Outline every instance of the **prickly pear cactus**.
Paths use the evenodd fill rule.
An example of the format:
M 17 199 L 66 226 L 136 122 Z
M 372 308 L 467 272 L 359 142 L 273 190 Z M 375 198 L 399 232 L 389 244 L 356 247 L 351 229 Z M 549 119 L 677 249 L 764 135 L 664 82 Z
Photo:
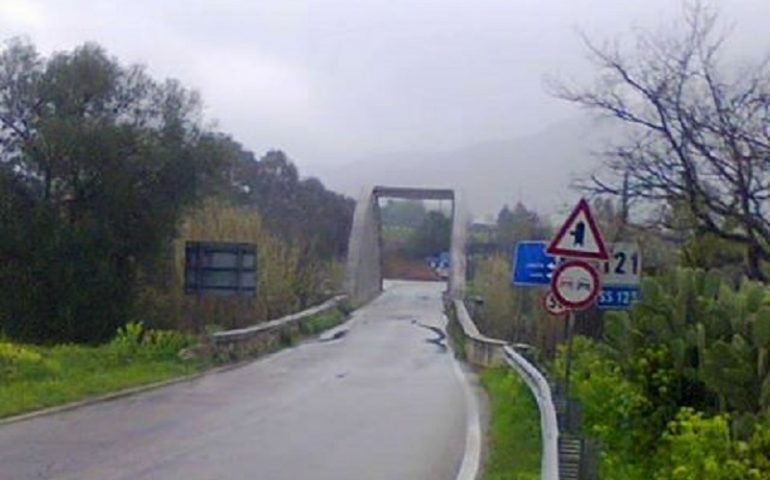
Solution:
M 629 362 L 651 345 L 664 345 L 670 357 L 670 365 L 681 382 L 700 384 L 705 392 L 704 402 L 730 411 L 751 412 L 770 405 L 770 298 L 766 286 L 754 282 L 744 281 L 737 288 L 722 280 L 717 272 L 680 268 L 660 277 L 645 280 L 643 284 L 643 299 L 630 314 L 617 313 L 604 317 L 607 341 L 621 364 Z

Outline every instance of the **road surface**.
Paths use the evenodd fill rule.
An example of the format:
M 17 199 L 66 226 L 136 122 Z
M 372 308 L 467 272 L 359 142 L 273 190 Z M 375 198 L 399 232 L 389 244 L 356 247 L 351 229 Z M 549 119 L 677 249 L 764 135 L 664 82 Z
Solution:
M 333 336 L 327 335 L 238 368 L 134 396 L 0 427 L 0 477 L 11 480 L 38 479 L 137 479 L 390 480 L 454 480 L 466 453 L 466 435 L 477 414 L 467 384 L 446 345 L 440 294 L 445 285 L 437 283 L 392 282 L 384 294 L 360 311 Z

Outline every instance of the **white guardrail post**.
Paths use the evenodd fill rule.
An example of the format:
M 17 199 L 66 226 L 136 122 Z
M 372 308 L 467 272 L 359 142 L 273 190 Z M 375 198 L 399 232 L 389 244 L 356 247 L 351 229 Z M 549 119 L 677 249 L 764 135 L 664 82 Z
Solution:
M 543 447 L 541 463 L 541 479 L 546 480 L 559 480 L 558 459 L 558 426 L 556 413 L 551 394 L 550 386 L 539 370 L 530 363 L 510 346 L 504 346 L 504 351 L 507 363 L 520 374 L 529 387 L 536 399 L 540 413 Z

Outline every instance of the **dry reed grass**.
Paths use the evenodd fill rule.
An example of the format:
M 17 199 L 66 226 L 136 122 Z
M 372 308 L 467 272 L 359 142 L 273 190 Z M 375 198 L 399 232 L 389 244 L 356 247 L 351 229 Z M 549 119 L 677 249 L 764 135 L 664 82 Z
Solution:
M 337 292 L 341 286 L 343 271 L 340 262 L 315 259 L 298 243 L 283 241 L 267 232 L 257 209 L 235 206 L 219 200 L 211 200 L 185 216 L 174 244 L 170 280 L 164 287 L 152 286 L 143 288 L 140 303 L 146 322 L 157 327 L 191 330 L 236 328 L 257 323 L 292 313 Z M 184 293 L 184 278 L 185 244 L 189 241 L 212 241 L 252 243 L 257 245 L 258 258 L 257 271 L 257 294 L 253 298 L 233 297 L 190 296 Z

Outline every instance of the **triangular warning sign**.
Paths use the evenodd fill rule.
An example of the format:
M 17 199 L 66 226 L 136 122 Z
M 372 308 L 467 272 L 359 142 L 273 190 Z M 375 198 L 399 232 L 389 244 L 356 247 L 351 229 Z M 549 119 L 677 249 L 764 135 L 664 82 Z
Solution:
M 558 233 L 551 242 L 547 249 L 547 253 L 557 256 L 604 260 L 610 258 L 602 235 L 595 222 L 588 203 L 585 199 L 581 199 L 560 229 Z

